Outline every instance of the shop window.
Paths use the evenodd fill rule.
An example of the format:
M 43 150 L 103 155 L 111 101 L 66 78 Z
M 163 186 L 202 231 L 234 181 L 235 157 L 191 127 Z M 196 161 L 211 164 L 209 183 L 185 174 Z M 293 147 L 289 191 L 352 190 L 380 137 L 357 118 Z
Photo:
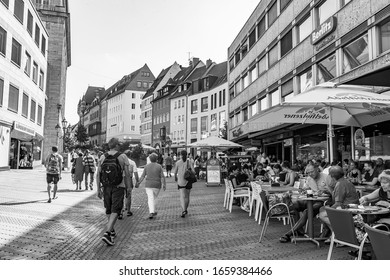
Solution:
M 203 97 L 205 98 L 201 98 L 201 112 L 205 112 L 208 111 L 208 97 Z
M 42 106 L 38 105 L 38 111 L 37 124 L 40 125 L 42 124 L 42 116 L 43 118 L 42 111 L 43 113 L 42 109 Z
M 274 64 L 276 64 L 278 60 L 278 44 L 276 44 L 268 53 L 268 63 L 270 69 Z
M 339 0 L 325 0 L 321 5 L 316 8 L 318 23 L 317 21 L 317 26 L 319 26 L 324 22 L 330 17 L 336 13 L 338 9 L 338 4 Z
M 36 119 L 36 102 L 33 100 L 31 100 L 30 116 L 30 120 L 35 123 Z
M 210 130 L 213 131 L 217 130 L 217 114 L 212 114 L 211 117 Z
M 20 67 L 21 63 L 21 44 L 14 39 L 12 39 L 12 44 L 11 61 L 13 62 Z
M 275 106 L 279 104 L 280 104 L 281 99 L 280 96 L 279 90 L 275 90 L 277 91 L 274 91 L 270 93 L 271 101 L 271 107 Z
M 38 25 L 36 23 L 35 28 L 35 42 L 37 46 L 39 46 L 40 38 L 40 29 Z
M 317 64 L 317 84 L 323 83 L 328 81 L 336 77 L 336 55 L 332 54 Z
M 258 113 L 257 106 L 258 106 L 257 102 L 254 103 L 249 106 L 249 113 L 250 117 L 252 117 Z
M 253 29 L 251 33 L 249 35 L 249 48 L 251 48 L 254 44 L 256 41 L 256 29 Z
M 299 24 L 297 28 L 298 34 L 298 43 L 303 41 L 304 39 L 310 35 L 313 30 L 312 19 L 311 15 L 309 15 L 304 21 Z
M 10 85 L 9 88 L 8 109 L 8 110 L 12 111 L 16 113 L 18 112 L 19 96 L 19 89 L 12 85 Z
M 27 25 L 27 29 L 28 33 L 32 36 L 33 26 L 33 17 L 30 11 L 31 10 L 28 10 Z
M 258 76 L 261 76 L 267 69 L 267 64 L 266 57 L 265 55 L 259 60 L 258 65 Z
M 4 106 L 3 105 L 3 101 L 4 87 L 4 82 L 1 78 L 0 80 L 0 107 Z
M 258 39 L 260 39 L 264 34 L 266 30 L 266 26 L 265 17 L 264 15 L 261 20 L 259 22 L 257 26 L 258 34 Z
M 26 50 L 25 55 L 25 67 L 24 71 L 29 77 L 31 74 L 31 57 L 30 55 Z
M 197 118 L 192 118 L 191 121 L 191 133 L 197 133 Z
M 197 100 L 192 100 L 191 103 L 191 114 L 195 114 L 198 113 L 197 102 L 198 104 Z
M 22 24 L 23 22 L 24 8 L 24 4 L 23 0 L 15 0 L 14 11 L 14 15 Z
M 270 27 L 275 21 L 277 17 L 277 3 L 275 0 L 275 2 L 270 8 L 268 11 L 268 27 Z
M 301 93 L 307 90 L 313 86 L 312 76 L 312 72 L 311 67 L 309 70 L 299 75 L 299 93 Z
M 4 55 L 5 57 L 6 51 L 7 34 L 7 33 L 0 25 L 0 53 Z
M 22 116 L 26 118 L 27 118 L 28 114 L 28 108 L 29 98 L 27 94 L 25 93 L 23 93 L 22 102 Z
M 281 92 L 282 102 L 288 101 L 292 96 L 293 98 L 293 79 L 291 79 L 285 83 L 281 85 Z
M 361 37 L 357 39 L 345 47 L 343 49 L 343 73 L 347 72 L 369 61 L 368 44 L 368 34 L 366 34 Z
M 290 30 L 281 40 L 281 57 L 282 57 L 292 49 L 292 30 Z
M 201 133 L 206 132 L 207 132 L 208 128 L 207 121 L 208 123 L 208 118 L 207 116 L 203 116 L 202 118 L 201 116 Z
M 388 20 L 388 21 L 380 25 L 379 29 L 380 37 L 380 53 L 383 53 L 389 50 L 390 48 L 390 20 Z

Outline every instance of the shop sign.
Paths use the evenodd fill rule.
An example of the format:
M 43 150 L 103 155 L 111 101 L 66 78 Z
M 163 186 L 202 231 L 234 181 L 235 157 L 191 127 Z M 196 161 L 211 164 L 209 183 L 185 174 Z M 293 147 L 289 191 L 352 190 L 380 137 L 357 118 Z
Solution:
M 17 122 L 15 122 L 14 129 L 15 129 L 22 132 L 26 133 L 30 135 L 35 136 L 35 132 L 34 130 L 23 125 Z
M 288 138 L 290 139 L 285 139 L 284 142 L 284 146 L 292 146 L 293 140 L 292 138 Z
M 233 137 L 238 137 L 244 132 L 240 129 L 242 128 L 239 128 L 235 130 L 232 132 Z
M 354 134 L 354 141 L 356 146 L 364 146 L 365 140 L 365 135 L 363 130 L 359 128 L 359 129 L 356 130 Z
M 295 113 L 291 114 L 284 114 L 284 119 L 295 119 L 299 120 L 316 119 L 320 120 L 321 119 L 328 119 L 329 117 L 327 113 L 326 115 L 326 110 L 322 107 L 315 107 L 311 108 L 303 108 L 296 111 Z
M 316 44 L 328 35 L 334 31 L 337 25 L 337 21 L 336 17 L 332 16 L 323 23 L 316 29 L 312 32 L 311 37 L 311 41 L 312 45 L 315 45 Z

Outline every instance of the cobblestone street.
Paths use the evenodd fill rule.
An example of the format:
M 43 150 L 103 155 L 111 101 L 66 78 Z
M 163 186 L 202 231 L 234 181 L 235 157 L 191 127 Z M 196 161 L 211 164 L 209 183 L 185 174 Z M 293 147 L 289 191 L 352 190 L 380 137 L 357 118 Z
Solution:
M 188 216 L 184 219 L 180 217 L 179 195 L 173 178 L 167 178 L 167 190 L 160 192 L 157 218 L 148 220 L 148 210 L 144 184 L 133 191 L 132 217 L 125 217 L 116 223 L 117 238 L 115 246 L 109 248 L 101 240 L 106 220 L 102 201 L 97 198 L 96 191 L 75 191 L 75 185 L 72 185 L 69 172 L 63 172 L 63 178 L 59 184 L 58 198 L 49 204 L 47 198 L 44 168 L 31 170 L 13 170 L 0 173 L 0 260 L 15 260 L 19 259 L 32 260 L 145 260 L 157 259 L 162 260 L 182 259 L 189 260 L 194 259 L 205 260 L 209 259 L 228 260 L 242 259 L 297 260 L 307 259 L 326 260 L 328 246 L 323 245 L 319 248 L 308 242 L 281 244 L 277 239 L 288 229 L 280 221 L 271 221 L 267 231 L 265 240 L 260 244 L 258 240 L 261 228 L 253 218 L 235 205 L 231 214 L 223 206 L 224 187 L 206 187 L 203 181 L 195 184 L 191 194 L 191 203 Z M 350 259 L 347 248 L 335 248 L 332 259 Z

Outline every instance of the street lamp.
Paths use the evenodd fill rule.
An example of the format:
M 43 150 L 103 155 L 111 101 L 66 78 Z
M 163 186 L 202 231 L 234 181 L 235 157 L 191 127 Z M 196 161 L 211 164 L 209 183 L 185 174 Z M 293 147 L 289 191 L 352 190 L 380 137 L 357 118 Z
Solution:
M 67 129 L 68 129 L 67 125 L 68 123 L 66 119 L 65 120 L 65 116 L 62 121 L 63 137 L 62 135 L 63 143 L 63 152 L 65 152 L 65 136 L 66 136 L 68 132 Z
M 61 129 L 60 125 L 57 123 L 55 127 L 57 134 L 56 141 L 56 145 L 58 148 L 59 140 L 59 133 Z

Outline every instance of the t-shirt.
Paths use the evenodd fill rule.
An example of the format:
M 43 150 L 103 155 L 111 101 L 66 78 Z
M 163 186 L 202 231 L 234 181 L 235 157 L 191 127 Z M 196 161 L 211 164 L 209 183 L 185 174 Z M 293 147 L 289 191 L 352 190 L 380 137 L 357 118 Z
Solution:
M 173 161 L 172 157 L 168 156 L 165 158 L 165 165 L 169 165 L 172 166 L 173 162 Z
M 350 182 L 344 178 L 340 178 L 337 182 L 333 192 L 333 197 L 334 203 L 337 203 L 341 205 L 356 204 L 359 202 L 359 198 L 354 185 Z
M 190 168 L 195 172 L 195 171 L 191 164 L 190 163 L 189 159 L 186 160 L 186 162 L 182 162 L 184 161 L 181 159 L 177 161 L 174 167 L 173 172 L 175 174 L 177 174 L 177 178 L 178 178 L 177 182 L 179 186 L 186 186 L 188 182 L 188 181 L 184 179 L 184 174 L 187 169 Z
M 136 163 L 132 160 L 128 158 L 129 166 L 128 170 L 129 168 L 130 176 L 132 177 L 133 187 L 134 187 L 136 183 L 136 179 L 134 173 L 137 172 L 137 167 Z
M 161 181 L 164 176 L 162 167 L 161 165 L 156 163 L 157 162 L 151 162 L 144 167 L 143 173 L 141 177 L 142 177 L 146 178 L 145 183 L 145 188 L 155 188 L 160 189 L 162 184 Z
M 379 173 L 377 169 L 374 169 L 374 170 L 371 176 L 369 172 L 367 172 L 364 174 L 364 178 L 366 182 L 372 182 L 374 178 L 378 178 L 379 177 Z M 377 186 L 381 186 L 380 185 L 379 179 L 375 185 Z
M 117 159 L 118 159 L 119 165 L 121 166 L 123 174 L 123 178 L 125 176 L 124 170 L 127 168 L 129 168 L 129 162 L 127 156 L 124 154 L 120 154 Z M 102 163 L 104 162 L 105 158 L 104 154 L 100 157 L 98 167 L 98 172 L 100 173 Z M 110 155 L 114 155 L 118 152 L 114 150 L 111 150 L 107 152 Z M 125 188 L 125 184 L 123 179 L 122 178 L 122 182 L 117 186 L 120 187 Z
M 54 174 L 52 175 L 60 174 L 61 172 L 61 170 L 63 159 L 61 155 L 57 153 L 50 153 L 47 157 L 45 163 L 46 168 L 47 170 L 47 174 Z M 52 155 L 56 157 L 58 162 L 58 172 L 53 172 L 49 171 L 49 165 L 50 159 Z
M 325 174 L 320 172 L 318 177 L 317 179 L 313 179 L 313 178 L 309 176 L 307 179 L 306 183 L 309 188 L 316 192 L 319 191 L 329 191 L 329 187 L 327 184 L 327 176 L 329 176 Z

